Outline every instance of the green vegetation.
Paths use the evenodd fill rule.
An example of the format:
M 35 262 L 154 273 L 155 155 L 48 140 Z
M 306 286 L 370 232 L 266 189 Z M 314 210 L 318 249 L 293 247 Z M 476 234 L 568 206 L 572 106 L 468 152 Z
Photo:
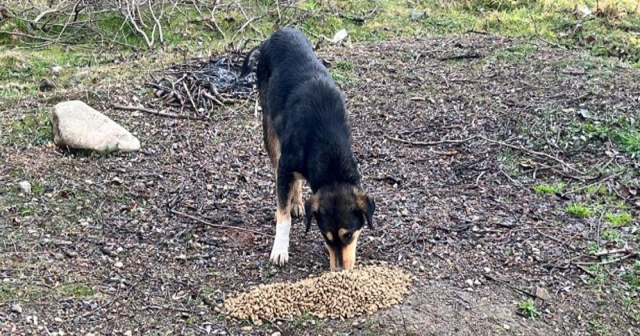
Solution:
M 568 213 L 576 217 L 581 218 L 585 218 L 589 217 L 593 215 L 593 210 L 586 205 L 578 203 L 575 203 L 568 205 L 567 210 Z
M 555 194 L 560 192 L 565 188 L 566 184 L 565 183 L 557 182 L 559 183 L 550 184 L 552 185 L 542 183 L 535 186 L 534 189 L 537 194 L 548 195 L 550 195 Z
M 2 145 L 10 145 L 20 143 L 26 143 L 34 145 L 41 145 L 50 141 L 53 137 L 53 130 L 51 124 L 48 119 L 48 115 L 46 109 L 37 109 L 22 116 L 22 118 L 15 120 L 9 125 L 8 132 L 1 141 Z
M 629 272 L 624 273 L 621 277 L 622 280 L 627 283 L 631 287 L 633 291 L 637 291 L 640 287 L 640 261 L 635 261 L 634 265 L 631 268 Z
M 518 307 L 520 311 L 523 315 L 528 317 L 532 319 L 536 317 L 539 314 L 535 306 L 535 302 L 530 298 L 529 299 L 518 302 Z
M 605 214 L 604 218 L 606 222 L 611 223 L 609 224 L 613 227 L 618 227 L 625 226 L 631 223 L 632 218 L 631 214 L 626 212 L 621 212 L 623 213 L 615 213 L 617 214 L 609 213 Z
M 640 132 L 638 129 L 637 121 L 632 119 L 630 120 L 614 120 L 605 124 L 598 124 L 586 123 L 582 124 L 582 133 L 586 136 L 588 140 L 597 139 L 610 139 L 618 145 L 620 151 L 632 154 L 632 155 L 636 156 L 640 155 Z
M 67 296 L 71 296 L 75 298 L 84 298 L 93 296 L 95 293 L 94 289 L 89 286 L 85 284 L 72 284 L 70 285 L 64 285 L 60 287 L 60 292 Z

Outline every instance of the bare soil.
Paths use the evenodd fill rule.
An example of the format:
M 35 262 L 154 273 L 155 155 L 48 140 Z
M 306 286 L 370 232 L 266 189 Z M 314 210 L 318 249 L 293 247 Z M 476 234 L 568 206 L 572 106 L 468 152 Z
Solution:
M 37 335 L 64 331 L 64 335 L 104 334 L 269 335 L 277 331 L 284 335 L 548 335 L 633 334 L 639 325 L 620 304 L 626 287 L 618 280 L 606 287 L 594 282 L 592 275 L 576 266 L 576 261 L 593 261 L 586 252 L 588 244 L 599 240 L 600 217 L 574 218 L 565 212 L 567 204 L 587 197 L 577 192 L 540 196 L 531 189 L 538 182 L 564 181 L 572 187 L 602 182 L 639 219 L 640 196 L 621 188 L 637 181 L 638 159 L 616 150 L 608 140 L 586 142 L 568 133 L 586 108 L 594 118 L 613 118 L 638 114 L 640 88 L 639 71 L 534 41 L 522 41 L 486 35 L 467 35 L 330 47 L 318 51 L 334 72 L 347 97 L 354 132 L 354 150 L 364 176 L 364 185 L 376 198 L 375 230 L 364 230 L 358 250 L 358 263 L 400 267 L 418 278 L 404 304 L 364 317 L 343 321 L 306 318 L 268 323 L 260 327 L 227 319 L 221 309 L 225 296 L 257 284 L 299 279 L 328 270 L 328 260 L 316 227 L 306 236 L 301 219 L 293 224 L 289 264 L 279 268 L 267 262 L 274 232 L 274 180 L 262 143 L 260 120 L 254 116 L 254 96 L 222 108 L 207 121 L 175 119 L 137 112 L 110 109 L 112 103 L 126 105 L 138 96 L 147 104 L 141 77 L 124 87 L 100 87 L 95 96 L 69 89 L 56 99 L 83 99 L 138 135 L 144 148 L 138 153 L 100 156 L 66 152 L 51 145 L 32 145 L 27 138 L 0 148 L 0 185 L 8 186 L 0 192 L 0 331 L 13 335 Z M 51 99 L 35 99 L 12 108 L 7 114 L 17 119 L 37 107 L 51 108 Z M 534 297 L 539 315 L 533 320 L 519 314 L 517 302 Z M 619 176 L 598 175 L 591 169 L 609 162 L 620 167 Z M 20 193 L 17 183 L 24 179 L 39 187 L 31 197 Z M 628 270 L 635 256 L 614 263 L 611 273 Z M 629 248 L 634 249 L 636 240 L 628 238 Z

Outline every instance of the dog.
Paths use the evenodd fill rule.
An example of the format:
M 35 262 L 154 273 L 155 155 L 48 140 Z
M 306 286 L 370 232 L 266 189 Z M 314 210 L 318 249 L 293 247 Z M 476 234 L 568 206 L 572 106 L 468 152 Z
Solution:
M 304 217 L 307 234 L 314 218 L 323 237 L 330 259 L 331 271 L 349 270 L 355 266 L 357 240 L 365 224 L 372 230 L 376 204 L 374 198 L 363 191 L 361 183 L 361 175 L 351 148 L 352 139 L 344 95 L 336 86 L 327 68 L 318 60 L 307 37 L 296 28 L 283 28 L 276 31 L 258 46 L 251 49 L 244 59 L 239 78 L 244 77 L 253 70 L 249 63 L 256 63 L 256 78 L 260 105 L 262 109 L 263 142 L 274 170 L 276 187 L 276 232 L 269 260 L 274 264 L 282 266 L 289 261 L 289 237 L 292 216 Z M 312 194 L 307 202 L 303 202 L 302 189 L 304 180 L 309 184 Z

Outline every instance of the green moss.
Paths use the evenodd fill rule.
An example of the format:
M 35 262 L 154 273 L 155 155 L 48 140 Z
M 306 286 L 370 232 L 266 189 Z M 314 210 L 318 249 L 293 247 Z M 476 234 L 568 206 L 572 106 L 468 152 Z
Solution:
M 617 214 L 609 213 L 605 214 L 604 218 L 606 222 L 607 222 L 613 227 L 618 227 L 625 226 L 631 223 L 632 218 L 631 214 L 624 212 L 620 213 L 615 213 Z
M 589 217 L 593 215 L 593 210 L 584 204 L 574 203 L 575 204 L 570 204 L 567 208 L 567 212 L 572 215 L 579 218 L 584 218 Z

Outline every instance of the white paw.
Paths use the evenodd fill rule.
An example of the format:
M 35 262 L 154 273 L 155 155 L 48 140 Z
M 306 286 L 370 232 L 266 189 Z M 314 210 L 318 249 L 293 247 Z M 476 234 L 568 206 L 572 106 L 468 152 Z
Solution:
M 286 246 L 275 244 L 274 244 L 271 251 L 270 260 L 273 264 L 282 266 L 288 262 L 288 245 Z
M 288 252 L 289 242 L 289 234 L 291 226 L 291 222 L 290 218 L 288 219 L 276 224 L 276 233 L 270 257 L 270 261 L 274 264 L 282 266 L 288 262 L 289 256 Z

